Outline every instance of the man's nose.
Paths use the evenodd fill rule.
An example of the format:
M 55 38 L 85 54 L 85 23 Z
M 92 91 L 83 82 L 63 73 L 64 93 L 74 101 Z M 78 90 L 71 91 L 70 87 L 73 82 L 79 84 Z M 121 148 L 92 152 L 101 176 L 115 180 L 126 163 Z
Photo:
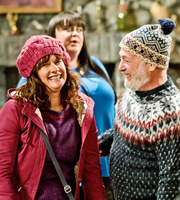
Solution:
M 127 70 L 126 69 L 122 61 L 120 61 L 118 69 L 120 72 Z

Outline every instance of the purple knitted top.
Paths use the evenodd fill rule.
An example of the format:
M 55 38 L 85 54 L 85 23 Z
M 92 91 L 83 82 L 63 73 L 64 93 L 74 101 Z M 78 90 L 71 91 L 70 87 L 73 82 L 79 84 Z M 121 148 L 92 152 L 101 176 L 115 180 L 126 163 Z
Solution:
M 62 112 L 57 112 L 49 110 L 42 110 L 42 115 L 43 119 L 49 138 L 50 143 L 61 168 L 67 182 L 72 188 L 73 194 L 75 193 L 75 188 L 76 184 L 75 180 L 74 167 L 79 158 L 81 141 L 81 132 L 79 124 L 78 124 L 76 112 L 68 105 Z M 47 153 L 46 158 L 38 189 L 35 199 L 38 200 L 51 200 L 49 199 L 58 200 L 68 200 L 67 195 L 64 191 L 61 183 L 52 162 L 48 152 Z

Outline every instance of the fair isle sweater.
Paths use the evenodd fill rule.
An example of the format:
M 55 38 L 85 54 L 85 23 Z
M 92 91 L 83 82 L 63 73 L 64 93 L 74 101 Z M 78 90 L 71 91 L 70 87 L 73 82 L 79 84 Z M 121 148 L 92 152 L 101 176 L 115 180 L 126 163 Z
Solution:
M 177 188 L 180 187 L 180 93 L 168 76 L 168 81 L 163 85 L 150 91 L 142 92 L 134 92 L 128 89 L 121 97 L 117 105 L 117 109 L 114 128 L 110 129 L 99 137 L 100 147 L 103 151 L 103 155 L 110 153 L 110 174 L 112 185 L 114 192 L 115 199 L 120 200 L 180 200 L 180 193 Z

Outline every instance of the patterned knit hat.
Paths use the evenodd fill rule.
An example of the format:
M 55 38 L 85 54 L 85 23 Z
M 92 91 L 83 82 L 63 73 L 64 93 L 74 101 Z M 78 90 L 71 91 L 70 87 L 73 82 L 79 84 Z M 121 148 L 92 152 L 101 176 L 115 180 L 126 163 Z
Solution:
M 48 55 L 52 54 L 56 54 L 60 55 L 68 67 L 69 65 L 70 57 L 66 51 L 62 42 L 52 37 L 44 35 L 34 35 L 27 40 L 19 55 L 17 59 L 17 67 L 19 71 L 20 75 L 26 78 L 29 77 L 34 67 L 39 60 L 40 59 L 45 56 Z
M 171 19 L 167 18 L 162 18 L 157 21 L 161 24 L 156 24 L 150 25 L 150 24 L 142 26 L 142 27 L 127 34 L 125 36 L 121 41 L 120 43 L 120 47 L 124 49 L 137 56 L 146 62 L 151 64 L 159 68 L 163 69 L 167 69 L 170 57 L 171 44 L 172 38 L 168 35 L 172 32 L 176 25 L 175 24 Z

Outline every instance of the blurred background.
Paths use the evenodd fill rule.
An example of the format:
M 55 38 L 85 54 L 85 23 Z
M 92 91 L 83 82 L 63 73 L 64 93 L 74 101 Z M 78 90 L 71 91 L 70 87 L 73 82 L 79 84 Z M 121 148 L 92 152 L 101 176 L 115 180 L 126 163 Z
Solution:
M 16 60 L 19 53 L 25 42 L 31 35 L 40 34 L 46 34 L 46 30 L 49 20 L 55 15 L 62 10 L 71 10 L 80 13 L 86 22 L 86 40 L 90 55 L 98 57 L 103 63 L 107 69 L 113 83 L 114 83 L 117 94 L 120 96 L 124 89 L 123 82 L 123 76 L 118 72 L 119 58 L 119 42 L 126 33 L 145 24 L 159 23 L 156 21 L 160 18 L 168 17 L 172 19 L 176 22 L 176 27 L 173 33 L 171 34 L 173 39 L 171 50 L 171 58 L 168 73 L 173 79 L 176 85 L 180 88 L 180 0 L 106 0 L 27 0 L 0 0 L 0 109 L 5 102 L 8 89 L 16 86 L 20 78 L 16 66 Z

